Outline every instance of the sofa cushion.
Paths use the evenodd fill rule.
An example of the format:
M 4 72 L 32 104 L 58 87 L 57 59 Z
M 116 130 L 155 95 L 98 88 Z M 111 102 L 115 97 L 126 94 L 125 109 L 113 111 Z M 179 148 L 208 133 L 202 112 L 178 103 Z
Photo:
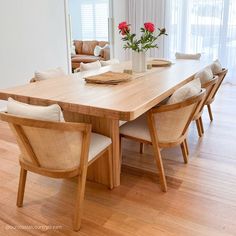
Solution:
M 110 42 L 105 41 L 98 41 L 98 46 L 103 47 L 110 44 L 108 43 Z
M 83 41 L 78 40 L 74 40 L 74 43 L 76 54 L 82 54 L 82 51 Z
M 195 78 L 199 78 L 201 82 L 202 86 L 203 85 L 212 80 L 214 76 L 213 75 L 212 71 L 210 67 L 207 67 L 197 73 L 195 76 Z
M 34 81 L 39 81 L 47 79 L 57 78 L 58 77 L 62 77 L 66 75 L 66 74 L 62 68 L 60 67 L 58 67 L 58 68 L 46 70 L 47 71 L 35 71 Z
M 52 121 L 60 121 L 61 115 L 61 109 L 59 105 L 58 104 L 54 104 L 49 106 L 37 106 L 19 102 L 11 98 L 8 99 L 7 107 L 7 111 L 9 114 L 16 115 L 28 118 L 43 120 Z
M 95 61 L 97 62 L 86 63 L 86 64 L 81 62 L 80 67 L 80 72 L 92 70 L 97 70 L 101 68 L 101 64 L 100 61 Z
M 187 99 L 200 93 L 201 91 L 201 83 L 199 78 L 197 78 L 186 84 L 180 88 L 175 91 L 168 101 L 167 104 L 172 104 L 181 102 Z
M 218 59 L 214 61 L 211 65 L 211 69 L 213 74 L 215 75 L 220 73 L 221 71 L 222 73 L 222 69 L 223 69 L 221 64 L 219 60 Z
M 82 54 L 89 55 L 94 55 L 94 49 L 98 43 L 97 41 L 83 41 L 82 52 Z

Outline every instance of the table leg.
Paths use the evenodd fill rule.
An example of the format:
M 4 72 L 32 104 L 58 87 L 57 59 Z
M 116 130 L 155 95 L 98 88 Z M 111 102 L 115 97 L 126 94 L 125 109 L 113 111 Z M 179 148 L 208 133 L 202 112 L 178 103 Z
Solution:
M 79 122 L 88 123 L 92 124 L 92 130 L 97 133 L 105 135 L 112 139 L 112 156 L 113 174 L 113 178 L 114 186 L 116 187 L 120 185 L 120 179 L 121 165 L 120 154 L 119 125 L 119 120 L 116 120 L 98 117 L 86 115 L 81 114 L 72 112 L 64 111 L 63 114 L 66 121 L 75 122 Z M 107 157 L 105 153 L 104 156 L 98 159 L 93 163 L 89 166 L 88 171 L 87 178 L 92 181 L 104 184 L 109 186 L 109 174 Z

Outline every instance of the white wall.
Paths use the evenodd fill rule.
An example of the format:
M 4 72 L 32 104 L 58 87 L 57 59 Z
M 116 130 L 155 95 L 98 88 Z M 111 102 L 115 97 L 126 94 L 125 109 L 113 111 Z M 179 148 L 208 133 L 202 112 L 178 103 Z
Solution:
M 50 68 L 61 66 L 68 72 L 67 46 L 66 41 L 66 36 L 64 0 L 0 0 L 0 30 L 1 34 L 0 39 L 0 88 L 4 88 L 21 84 L 27 83 L 32 77 L 35 70 L 44 70 Z
M 118 27 L 119 23 L 123 21 L 127 21 L 127 0 L 113 0 L 113 9 L 114 27 L 114 57 L 120 59 L 121 61 L 126 59 L 126 54 L 123 48 L 123 40 L 122 42 L 121 37 L 119 34 Z

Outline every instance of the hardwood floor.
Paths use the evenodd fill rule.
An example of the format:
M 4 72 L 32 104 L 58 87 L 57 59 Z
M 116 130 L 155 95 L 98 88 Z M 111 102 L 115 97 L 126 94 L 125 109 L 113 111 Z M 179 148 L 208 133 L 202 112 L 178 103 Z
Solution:
M 14 139 L 6 124 L 0 122 L 0 158 L 1 162 L 0 169 L 0 235 L 65 235 L 98 236 L 102 235 L 117 236 L 123 235 L 152 236 L 168 236 L 172 235 L 197 236 L 223 236 L 236 235 L 236 127 L 236 87 L 226 82 L 222 87 L 212 107 L 213 111 L 214 121 L 210 123 L 206 109 L 203 118 L 205 133 L 203 137 L 199 140 L 195 123 L 192 124 L 189 134 L 190 161 L 186 166 L 183 162 L 180 148 L 166 149 L 162 151 L 164 166 L 167 175 L 168 193 L 163 193 L 160 189 L 151 147 L 145 146 L 144 154 L 139 154 L 139 145 L 130 141 L 125 141 L 123 154 L 124 164 L 122 171 L 121 186 L 111 191 L 104 186 L 87 181 L 85 200 L 84 215 L 82 221 L 81 231 L 77 233 L 72 231 L 72 225 L 71 220 L 73 211 L 76 187 L 76 180 L 55 180 L 29 173 L 27 181 L 23 208 L 16 208 L 17 189 L 19 174 L 19 168 L 17 156 L 19 152 Z M 145 171 L 138 171 L 129 165 L 136 167 L 144 167 Z M 53 225 L 56 229 L 51 229 Z M 16 229 L 11 228 L 13 225 Z

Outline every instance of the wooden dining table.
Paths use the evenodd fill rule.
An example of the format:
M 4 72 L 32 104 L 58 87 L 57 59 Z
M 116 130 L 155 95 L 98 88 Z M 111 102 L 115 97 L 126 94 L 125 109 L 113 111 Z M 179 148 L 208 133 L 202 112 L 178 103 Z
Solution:
M 119 64 L 103 67 L 99 70 L 77 73 L 62 77 L 40 81 L 6 89 L 0 89 L 0 100 L 6 100 L 10 97 L 16 100 L 30 104 L 37 105 L 42 105 L 59 104 L 62 109 L 65 121 L 70 122 L 82 122 L 91 123 L 93 131 L 108 136 L 112 138 L 112 152 L 114 185 L 119 187 L 120 183 L 121 167 L 120 144 L 119 131 L 120 121 L 130 121 L 137 118 L 168 97 L 177 89 L 193 79 L 195 74 L 210 63 L 199 60 L 174 60 L 171 66 L 165 67 L 154 67 L 143 73 L 133 74 L 130 81 L 115 85 L 93 84 L 85 82 L 84 78 L 90 76 L 100 74 L 108 71 L 123 72 L 123 70 L 131 68 L 131 62 L 124 62 Z M 108 168 L 105 154 L 102 159 L 101 157 L 91 165 L 88 170 L 88 179 L 100 183 L 108 185 Z

